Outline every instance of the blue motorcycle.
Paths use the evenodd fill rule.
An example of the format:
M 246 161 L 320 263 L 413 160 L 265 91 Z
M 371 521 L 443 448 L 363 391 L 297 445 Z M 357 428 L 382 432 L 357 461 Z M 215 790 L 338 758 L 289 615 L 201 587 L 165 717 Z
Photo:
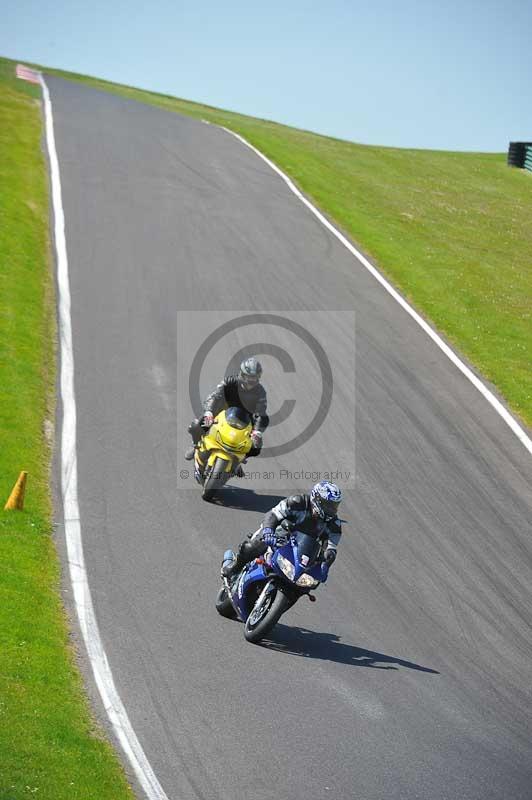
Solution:
M 285 611 L 296 603 L 301 596 L 307 595 L 312 602 L 316 598 L 309 593 L 325 580 L 321 565 L 322 542 L 314 537 L 300 531 L 293 531 L 285 544 L 267 550 L 265 554 L 246 565 L 240 573 L 229 579 L 224 578 L 216 600 L 216 609 L 223 617 L 236 618 L 245 623 L 244 634 L 247 641 L 256 643 L 270 632 Z M 234 552 L 228 549 L 223 556 L 222 566 L 234 559 Z

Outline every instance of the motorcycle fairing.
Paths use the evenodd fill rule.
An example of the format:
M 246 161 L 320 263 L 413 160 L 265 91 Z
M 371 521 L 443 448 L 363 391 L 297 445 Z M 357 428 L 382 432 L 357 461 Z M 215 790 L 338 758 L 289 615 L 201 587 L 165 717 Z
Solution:
M 255 600 L 251 603 L 248 598 L 251 585 L 259 582 L 263 583 L 271 579 L 271 570 L 285 580 L 294 585 L 298 578 L 303 574 L 308 574 L 316 580 L 322 582 L 320 563 L 314 563 L 310 569 L 301 563 L 302 551 L 307 551 L 309 555 L 315 558 L 319 550 L 319 544 L 316 540 L 304 533 L 298 532 L 291 535 L 289 542 L 285 545 L 275 549 L 272 555 L 270 550 L 264 559 L 252 561 L 240 575 L 237 581 L 231 588 L 231 593 L 234 607 L 242 621 L 246 620 L 254 604 Z M 292 580 L 288 579 L 278 563 L 279 555 L 289 560 L 295 567 L 295 572 Z
M 231 591 L 233 603 L 238 614 L 242 621 L 246 620 L 254 604 L 250 604 L 248 600 L 248 593 L 251 585 L 259 581 L 263 582 L 269 579 L 264 564 L 253 561 L 247 567 L 240 575 L 236 583 L 231 587 Z
M 201 475 L 207 466 L 212 467 L 218 457 L 226 462 L 225 471 L 230 473 L 233 468 L 245 458 L 252 446 L 250 435 L 252 428 L 251 423 L 242 429 L 235 429 L 226 422 L 226 413 L 224 409 L 219 413 L 210 429 L 202 438 L 198 447 L 195 452 L 195 467 Z
M 291 582 L 295 583 L 301 575 L 306 574 L 321 582 L 321 567 L 319 563 L 314 563 L 310 569 L 302 563 L 301 559 L 304 554 L 301 550 L 309 549 L 311 556 L 314 547 L 318 548 L 317 542 L 315 545 L 308 541 L 312 538 L 301 531 L 291 535 L 289 542 L 285 545 L 275 550 L 271 559 L 271 566 L 277 574 L 287 579 L 279 564 L 279 556 L 282 556 L 290 561 L 294 565 L 295 569 L 294 577 Z

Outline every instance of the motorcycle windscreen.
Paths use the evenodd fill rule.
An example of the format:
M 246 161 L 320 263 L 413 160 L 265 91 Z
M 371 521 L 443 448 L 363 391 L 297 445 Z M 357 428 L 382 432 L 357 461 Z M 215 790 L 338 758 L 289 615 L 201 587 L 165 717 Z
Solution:
M 295 533 L 299 560 L 302 564 L 310 566 L 317 560 L 321 548 L 320 541 L 306 533 L 298 531 Z
M 244 430 L 251 422 L 251 415 L 243 409 L 238 407 L 231 407 L 226 411 L 225 420 L 232 428 L 239 430 Z

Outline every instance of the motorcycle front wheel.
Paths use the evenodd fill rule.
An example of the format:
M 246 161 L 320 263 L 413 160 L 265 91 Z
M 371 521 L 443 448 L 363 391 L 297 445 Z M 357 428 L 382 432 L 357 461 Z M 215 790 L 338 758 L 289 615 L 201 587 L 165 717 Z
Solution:
M 291 604 L 283 592 L 274 584 L 272 590 L 265 595 L 260 597 L 253 608 L 245 623 L 244 635 L 247 641 L 251 643 L 257 643 L 268 634 L 279 620 L 283 613 Z
M 230 473 L 225 471 L 227 463 L 223 458 L 217 458 L 214 463 L 212 468 L 204 484 L 202 496 L 205 501 L 211 500 L 214 495 L 228 480 Z

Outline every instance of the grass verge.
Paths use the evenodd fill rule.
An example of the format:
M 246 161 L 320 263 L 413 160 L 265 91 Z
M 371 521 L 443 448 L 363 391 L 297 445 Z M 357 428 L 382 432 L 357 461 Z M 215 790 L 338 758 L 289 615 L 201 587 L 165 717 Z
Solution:
M 511 408 L 528 426 L 532 426 L 532 224 L 532 174 L 508 168 L 504 154 L 457 153 L 363 146 L 175 98 L 49 68 L 48 72 L 126 97 L 225 126 L 245 137 L 293 178 L 304 192 L 357 243 L 402 292 L 496 388 Z
M 50 488 L 50 446 L 45 434 L 53 421 L 55 313 L 48 232 L 49 224 L 46 170 L 41 148 L 42 123 L 39 103 L 40 89 L 14 79 L 13 64 L 0 58 L 0 383 L 3 392 L 0 407 L 0 510 L 4 504 L 21 468 L 30 471 L 24 512 L 0 512 L 0 786 L 0 800 L 18 800 L 32 795 L 43 800 L 125 800 L 134 798 L 118 760 L 92 719 L 70 645 L 67 622 L 60 597 L 59 564 L 52 536 Z

